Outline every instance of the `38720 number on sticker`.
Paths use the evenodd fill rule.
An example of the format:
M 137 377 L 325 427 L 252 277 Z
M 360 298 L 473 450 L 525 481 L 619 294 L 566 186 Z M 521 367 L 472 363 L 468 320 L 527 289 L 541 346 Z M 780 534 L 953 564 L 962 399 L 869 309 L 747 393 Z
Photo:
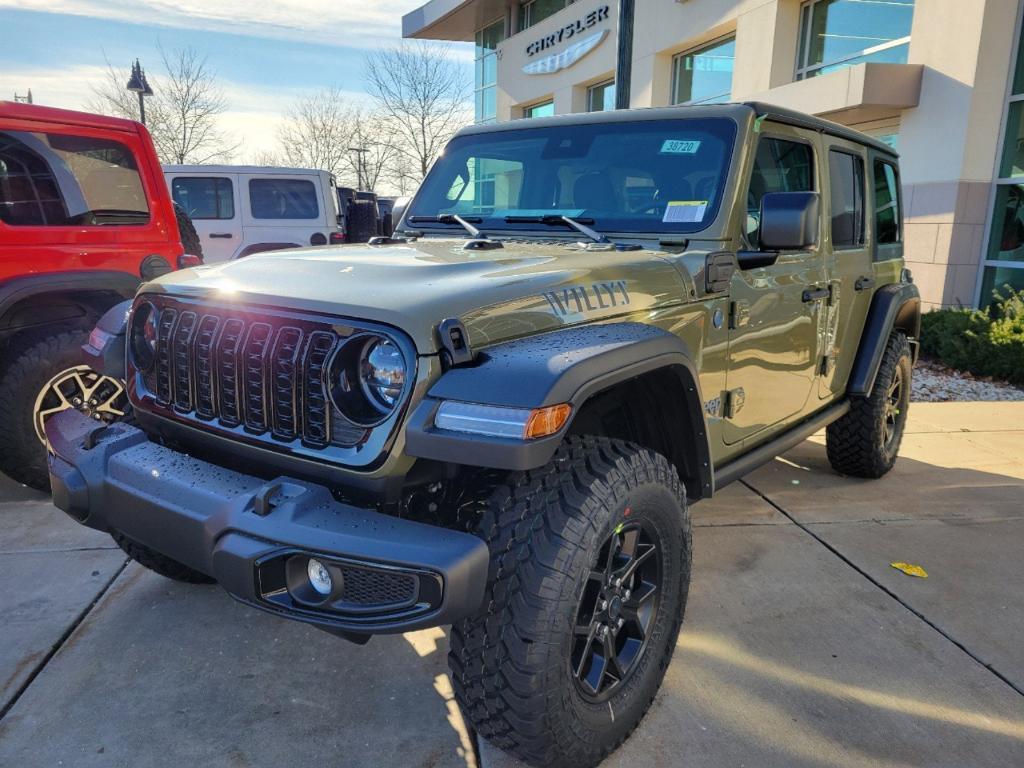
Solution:
M 660 152 L 662 154 L 696 154 L 701 146 L 701 141 L 695 140 L 668 139 L 663 142 Z

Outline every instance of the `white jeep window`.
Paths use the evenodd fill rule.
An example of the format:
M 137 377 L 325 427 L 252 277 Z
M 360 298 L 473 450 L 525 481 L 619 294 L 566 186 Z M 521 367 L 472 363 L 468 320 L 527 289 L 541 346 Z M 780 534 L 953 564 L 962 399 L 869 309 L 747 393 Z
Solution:
M 137 225 L 147 223 L 150 218 L 148 202 L 132 151 L 124 144 L 108 139 L 70 135 L 0 130 L 0 222 L 16 226 L 58 226 Z
M 302 220 L 315 219 L 319 217 L 316 187 L 311 181 L 299 179 L 250 179 L 249 187 L 252 216 L 257 219 L 283 219 Z
M 193 220 L 221 220 L 234 218 L 233 186 L 231 180 L 225 177 L 178 177 L 172 180 L 172 197 Z

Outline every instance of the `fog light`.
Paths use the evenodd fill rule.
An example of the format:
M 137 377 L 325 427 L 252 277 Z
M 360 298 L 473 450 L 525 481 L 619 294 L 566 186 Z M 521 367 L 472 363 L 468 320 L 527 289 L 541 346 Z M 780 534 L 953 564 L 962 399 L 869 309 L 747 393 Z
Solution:
M 307 573 L 309 581 L 314 590 L 320 594 L 325 596 L 330 594 L 333 588 L 333 583 L 329 572 L 325 565 L 319 560 L 311 558 L 308 562 L 307 569 Z

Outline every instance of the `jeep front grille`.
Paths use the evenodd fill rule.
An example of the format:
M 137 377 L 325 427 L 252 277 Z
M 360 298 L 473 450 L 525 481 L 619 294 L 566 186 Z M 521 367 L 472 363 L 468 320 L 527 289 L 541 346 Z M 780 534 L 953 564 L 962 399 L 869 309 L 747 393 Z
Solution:
M 352 422 L 335 407 L 328 384 L 334 355 L 351 337 L 384 334 L 370 325 L 270 310 L 254 311 L 228 305 L 215 305 L 167 296 L 145 296 L 159 310 L 155 364 L 136 379 L 143 385 L 129 390 L 136 408 L 242 439 L 254 440 L 280 449 L 311 453 L 336 462 L 364 466 L 374 459 L 373 449 L 382 450 L 399 419 L 401 409 L 378 426 L 368 429 Z M 407 359 L 415 360 L 414 350 L 406 346 Z M 387 332 L 389 339 L 399 335 Z

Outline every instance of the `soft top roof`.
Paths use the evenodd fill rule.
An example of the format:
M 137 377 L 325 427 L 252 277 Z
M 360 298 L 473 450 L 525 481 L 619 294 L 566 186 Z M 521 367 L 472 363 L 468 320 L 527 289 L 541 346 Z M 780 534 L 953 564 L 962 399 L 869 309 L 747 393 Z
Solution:
M 490 124 L 470 126 L 459 131 L 457 135 L 468 135 L 562 125 L 582 125 L 623 122 L 679 119 L 685 117 L 731 117 L 741 124 L 752 116 L 760 117 L 816 131 L 852 141 L 896 157 L 897 153 L 888 145 L 863 133 L 834 122 L 786 108 L 759 102 L 736 103 L 707 105 L 686 105 L 570 114 L 539 118 L 531 118 Z

